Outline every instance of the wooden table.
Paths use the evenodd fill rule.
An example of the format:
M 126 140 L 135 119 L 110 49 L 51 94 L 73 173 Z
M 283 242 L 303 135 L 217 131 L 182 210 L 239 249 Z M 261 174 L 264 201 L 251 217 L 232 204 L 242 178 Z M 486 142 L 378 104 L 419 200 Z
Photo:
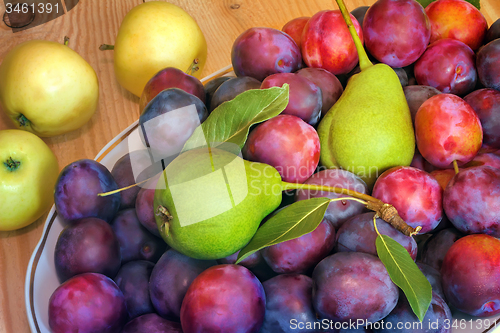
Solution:
M 30 29 L 15 33 L 0 21 L 0 63 L 10 49 L 21 42 L 33 39 L 42 39 L 62 42 L 65 35 L 70 37 L 70 46 L 87 60 L 97 73 L 100 86 L 100 98 L 98 110 L 91 120 L 83 127 L 73 132 L 44 140 L 57 156 L 60 169 L 73 161 L 84 158 L 94 158 L 104 145 L 139 117 L 138 98 L 125 90 L 118 84 L 114 76 L 112 51 L 102 52 L 97 49 L 102 42 L 112 44 L 116 36 L 120 23 L 127 12 L 143 0 L 80 0 L 79 4 L 66 14 L 44 24 Z M 263 26 L 280 29 L 287 21 L 300 16 L 310 16 L 321 10 L 338 8 L 334 0 L 169 0 L 186 10 L 199 24 L 207 40 L 208 46 L 208 59 L 202 76 L 208 75 L 230 64 L 230 52 L 232 44 L 236 37 L 245 30 L 252 27 Z M 0 333 L 20 333 L 29 332 L 24 300 L 24 283 L 27 266 L 31 255 L 41 236 L 46 215 L 29 226 L 14 232 L 0 232 Z M 500 2 L 496 0 L 481 0 L 483 14 L 490 24 L 500 17 Z M 376 0 L 346 0 L 349 11 L 359 6 L 372 4 Z M 0 129 L 14 128 L 7 117 L 0 111 Z M 0 15 L 6 9 L 0 1 Z

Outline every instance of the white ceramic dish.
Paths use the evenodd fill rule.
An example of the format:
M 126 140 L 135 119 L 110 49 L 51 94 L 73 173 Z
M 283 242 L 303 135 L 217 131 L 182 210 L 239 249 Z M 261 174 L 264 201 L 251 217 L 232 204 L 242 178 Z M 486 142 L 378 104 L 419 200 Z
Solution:
M 54 265 L 54 250 L 57 239 L 64 226 L 53 206 L 46 220 L 42 236 L 31 257 L 27 270 L 25 285 L 25 304 L 31 332 L 36 333 L 50 333 L 48 321 L 48 306 L 50 297 L 59 284 Z M 135 144 L 136 149 L 141 149 L 136 145 L 142 145 L 138 132 L 138 121 L 136 121 L 106 145 L 94 159 L 98 161 L 110 170 L 118 159 L 129 152 L 129 143 Z M 455 311 L 453 319 L 449 324 L 454 332 L 481 333 L 486 331 L 500 333 L 500 316 L 485 318 L 475 318 Z M 232 69 L 228 66 L 202 80 L 204 82 L 227 73 Z

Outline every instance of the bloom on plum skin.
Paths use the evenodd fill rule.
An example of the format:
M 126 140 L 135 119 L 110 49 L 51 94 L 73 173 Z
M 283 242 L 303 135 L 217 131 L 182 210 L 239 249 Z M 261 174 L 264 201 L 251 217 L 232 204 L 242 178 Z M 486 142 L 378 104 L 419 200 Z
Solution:
M 319 137 L 315 129 L 310 125 L 306 123 L 298 117 L 290 115 L 278 115 L 257 126 L 249 135 L 242 152 L 244 157 L 249 160 L 268 164 L 274 167 L 278 171 L 285 182 L 291 182 L 302 183 L 312 175 L 319 163 L 320 147 Z
M 445 213 L 456 228 L 465 234 L 480 233 L 491 235 L 495 237 L 500 237 L 500 170 L 489 166 L 478 166 L 468 168 L 461 171 L 453 177 L 444 192 L 443 201 L 443 205 Z

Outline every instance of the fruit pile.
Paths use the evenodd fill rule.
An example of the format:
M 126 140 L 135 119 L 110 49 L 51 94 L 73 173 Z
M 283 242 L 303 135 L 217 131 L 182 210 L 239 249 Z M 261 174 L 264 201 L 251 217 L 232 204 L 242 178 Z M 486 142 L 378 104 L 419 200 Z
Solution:
M 110 170 L 94 160 L 81 159 L 63 168 L 55 184 L 54 199 L 58 216 L 67 224 L 58 238 L 53 258 L 60 284 L 49 299 L 49 326 L 55 332 L 335 332 L 353 329 L 378 332 L 403 331 L 449 332 L 453 329 L 486 329 L 496 322 L 488 317 L 500 314 L 500 84 L 500 20 L 489 27 L 480 11 L 464 0 L 437 0 L 424 8 L 415 0 L 377 0 L 373 5 L 348 12 L 340 0 L 340 10 L 326 10 L 285 23 L 282 30 L 262 27 L 246 30 L 234 41 L 231 56 L 235 76 L 220 76 L 203 85 L 198 78 L 173 67 L 163 68 L 141 86 L 139 132 L 144 149 L 131 151 L 120 158 Z M 425 281 L 424 285 L 407 267 L 398 271 L 408 282 L 405 287 L 394 276 L 381 248 L 391 255 L 415 268 Z M 455 310 L 482 319 L 457 323 L 452 317 Z M 133 77 L 121 78 L 136 94 L 140 91 Z

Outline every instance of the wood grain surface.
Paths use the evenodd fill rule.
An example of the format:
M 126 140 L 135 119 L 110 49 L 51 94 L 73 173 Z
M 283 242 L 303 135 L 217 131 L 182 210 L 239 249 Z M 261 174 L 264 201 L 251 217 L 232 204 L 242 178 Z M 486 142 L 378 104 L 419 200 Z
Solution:
M 79 4 L 64 15 L 37 27 L 15 33 L 0 21 L 0 63 L 10 49 L 22 42 L 34 39 L 41 39 L 62 42 L 65 35 L 70 37 L 70 46 L 89 62 L 98 75 L 100 87 L 100 99 L 97 112 L 85 126 L 68 134 L 44 139 L 57 156 L 60 169 L 73 161 L 84 158 L 94 158 L 104 145 L 139 117 L 138 98 L 123 89 L 116 81 L 113 68 L 113 51 L 99 51 L 98 46 L 103 43 L 112 44 L 116 36 L 121 20 L 130 9 L 142 2 L 142 0 L 80 0 Z M 168 0 L 183 8 L 197 21 L 207 40 L 208 46 L 208 59 L 202 76 L 208 75 L 230 64 L 230 52 L 232 44 L 236 37 L 245 30 L 252 27 L 263 26 L 280 29 L 287 21 L 300 16 L 310 16 L 321 10 L 338 8 L 333 0 Z M 0 232 L 0 333 L 20 333 L 29 332 L 24 299 L 24 284 L 26 271 L 30 257 L 41 236 L 46 215 L 28 227 L 12 232 Z M 500 17 L 500 0 L 481 0 L 482 12 L 490 24 Z M 372 4 L 376 0 L 346 0 L 347 8 L 351 10 L 359 6 Z M 13 127 L 4 113 L 0 111 L 0 130 Z M 5 12 L 4 4 L 0 0 L 0 16 Z

